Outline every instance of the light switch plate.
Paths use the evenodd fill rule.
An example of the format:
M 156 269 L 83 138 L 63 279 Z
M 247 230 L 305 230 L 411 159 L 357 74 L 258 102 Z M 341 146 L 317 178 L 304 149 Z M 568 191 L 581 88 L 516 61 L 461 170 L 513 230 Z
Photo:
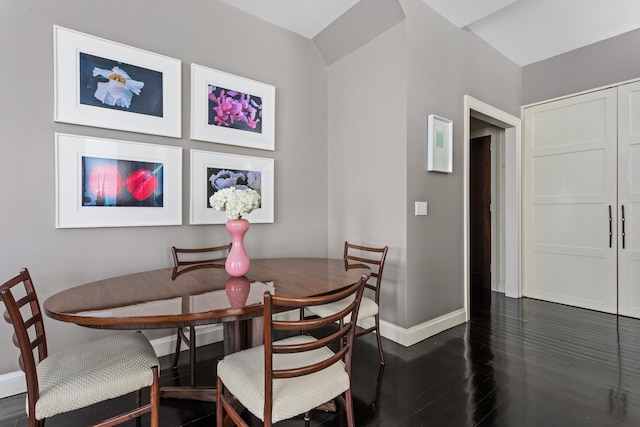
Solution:
M 415 215 L 418 216 L 426 216 L 427 214 L 427 202 L 422 202 L 416 201 L 415 204 Z

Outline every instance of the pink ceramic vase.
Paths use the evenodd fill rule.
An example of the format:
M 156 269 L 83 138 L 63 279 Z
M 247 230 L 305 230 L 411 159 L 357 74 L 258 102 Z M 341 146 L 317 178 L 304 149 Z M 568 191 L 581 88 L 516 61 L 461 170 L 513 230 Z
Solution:
M 248 297 L 250 290 L 251 285 L 248 278 L 244 277 L 232 277 L 228 279 L 225 285 L 225 290 L 228 296 L 230 304 L 232 308 L 239 308 L 244 307 Z
M 231 235 L 232 239 L 232 246 L 225 262 L 225 268 L 228 274 L 234 277 L 239 277 L 243 276 L 249 271 L 250 265 L 250 261 L 245 250 L 243 242 L 243 238 L 249 227 L 249 222 L 244 219 L 239 219 L 235 220 L 228 220 L 226 224 L 227 229 Z

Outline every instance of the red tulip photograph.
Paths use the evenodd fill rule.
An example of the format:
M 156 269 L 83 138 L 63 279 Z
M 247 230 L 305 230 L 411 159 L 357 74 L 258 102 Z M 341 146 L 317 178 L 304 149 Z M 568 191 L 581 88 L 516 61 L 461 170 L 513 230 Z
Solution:
M 116 206 L 163 207 L 163 164 L 159 163 L 92 157 L 82 157 L 82 180 L 83 184 L 82 199 L 82 206 Z

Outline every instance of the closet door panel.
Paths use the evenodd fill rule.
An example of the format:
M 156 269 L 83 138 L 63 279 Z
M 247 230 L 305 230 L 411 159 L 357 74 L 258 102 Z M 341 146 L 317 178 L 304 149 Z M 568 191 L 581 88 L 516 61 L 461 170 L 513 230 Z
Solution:
M 616 284 L 617 273 L 616 246 L 616 168 L 617 156 L 616 141 L 617 113 L 616 88 L 549 102 L 525 109 L 524 186 L 524 295 L 530 297 L 613 313 L 617 311 Z
M 618 168 L 619 236 L 618 243 L 619 277 L 618 294 L 619 314 L 640 318 L 640 82 L 619 86 L 619 114 L 618 123 L 619 129 L 618 144 L 619 155 Z M 621 235 L 624 229 L 624 237 Z
M 533 287 L 538 295 L 544 295 L 546 300 L 574 306 L 588 307 L 601 306 L 602 302 L 610 299 L 607 294 L 610 290 L 603 286 L 607 279 L 607 272 L 606 259 L 598 255 L 590 256 L 583 254 L 578 255 L 570 253 L 554 253 L 549 250 L 535 250 L 533 256 L 533 267 L 537 273 L 533 276 Z
M 604 247 L 608 248 L 609 242 L 608 226 L 606 224 L 608 212 L 603 212 L 602 207 L 595 203 L 572 203 L 570 204 L 537 204 L 532 211 L 532 240 L 542 251 L 545 246 L 550 249 L 555 246 L 555 252 L 563 248 L 571 253 L 593 256 L 594 251 L 599 251 Z M 597 233 L 593 232 L 589 233 L 584 231 L 599 223 L 601 232 Z M 601 225 L 605 220 L 605 226 Z
M 540 155 L 532 159 L 532 172 L 535 177 L 532 190 L 532 196 L 538 199 L 543 197 L 602 196 L 606 191 L 607 181 L 606 172 L 604 166 L 607 160 L 607 150 L 600 147 L 596 148 L 582 147 L 582 151 L 571 151 L 554 154 Z M 593 167 L 595 165 L 600 167 Z

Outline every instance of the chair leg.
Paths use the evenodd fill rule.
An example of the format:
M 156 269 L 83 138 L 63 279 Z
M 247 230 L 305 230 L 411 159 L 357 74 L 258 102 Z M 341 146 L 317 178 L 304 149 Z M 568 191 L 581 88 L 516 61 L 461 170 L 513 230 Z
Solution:
M 158 427 L 160 419 L 160 401 L 159 397 L 160 393 L 159 388 L 159 383 L 158 372 L 159 368 L 156 366 L 152 368 L 154 378 L 150 390 L 150 423 L 151 427 Z
M 376 315 L 375 318 L 376 329 L 375 332 L 377 340 L 378 348 L 381 364 L 381 365 L 385 365 L 384 355 L 382 347 L 382 341 L 380 333 L 379 315 Z
M 190 365 L 190 372 L 191 386 L 195 387 L 196 383 L 196 336 L 195 329 L 192 325 L 189 329 L 190 331 L 189 345 Z
M 135 393 L 135 403 L 136 407 L 141 407 L 142 405 L 142 390 L 137 390 Z M 139 417 L 136 417 L 136 427 L 141 427 L 142 425 L 142 421 L 141 416 L 137 416 Z M 150 396 L 150 404 L 151 402 L 151 394 Z
M 176 338 L 176 346 L 174 354 L 173 363 L 171 367 L 175 369 L 177 366 L 181 348 L 182 338 L 180 332 L 181 328 L 178 328 L 178 330 Z
M 217 396 L 216 399 L 216 427 L 224 427 L 233 423 L 233 425 L 241 427 L 249 427 L 247 423 L 240 417 L 240 411 L 237 411 L 234 407 L 234 399 L 226 395 L 225 389 L 221 379 L 217 376 L 216 383 Z M 268 427 L 272 425 L 269 420 L 265 420 L 264 426 Z M 226 417 L 224 416 L 226 411 Z
M 354 427 L 355 425 L 355 420 L 353 407 L 352 396 L 351 388 L 349 388 L 345 393 L 345 403 L 347 419 L 347 423 L 348 427 Z
M 220 379 L 221 378 L 217 378 L 216 383 L 217 381 L 216 388 L 217 395 L 216 402 L 216 427 L 223 427 L 224 413 L 222 401 L 224 392 L 224 388 Z

